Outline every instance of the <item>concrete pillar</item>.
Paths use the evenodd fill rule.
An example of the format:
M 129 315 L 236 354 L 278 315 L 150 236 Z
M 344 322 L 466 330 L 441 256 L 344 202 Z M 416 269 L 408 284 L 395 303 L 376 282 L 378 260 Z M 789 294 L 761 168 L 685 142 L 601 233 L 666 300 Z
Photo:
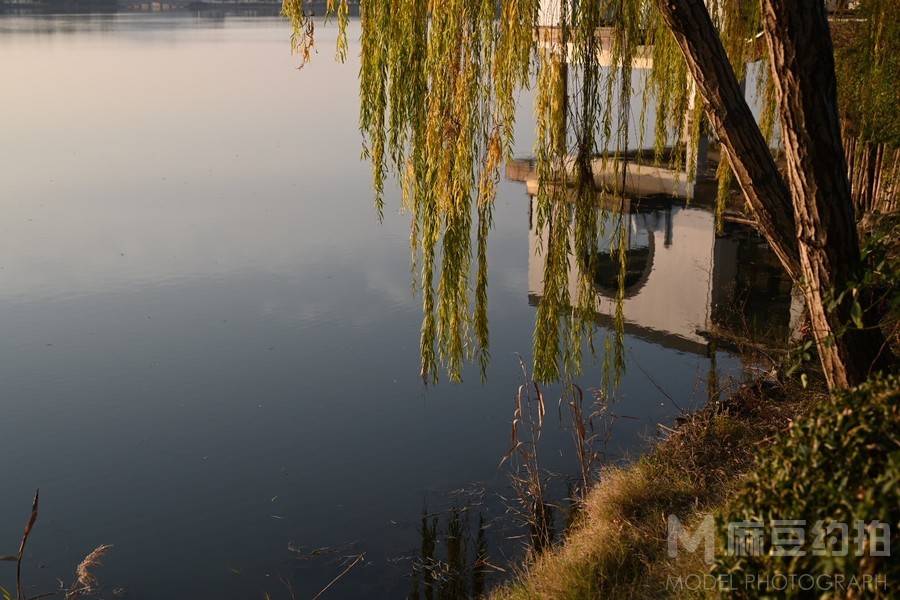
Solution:
M 690 148 L 691 134 L 694 125 L 693 118 L 696 102 L 700 101 L 695 83 L 691 78 L 689 82 L 688 105 L 684 116 L 682 130 L 682 141 L 693 155 L 688 157 L 687 164 L 693 165 L 693 172 L 687 174 L 692 181 L 700 181 L 706 179 L 708 164 L 709 135 L 704 126 L 701 130 L 696 149 Z

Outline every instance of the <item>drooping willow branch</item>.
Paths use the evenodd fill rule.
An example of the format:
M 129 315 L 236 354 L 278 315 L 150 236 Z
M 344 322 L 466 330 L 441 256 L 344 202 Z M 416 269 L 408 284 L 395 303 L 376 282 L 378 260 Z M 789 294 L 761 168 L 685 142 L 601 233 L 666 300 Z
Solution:
M 537 311 L 533 353 L 535 379 L 548 382 L 579 372 L 583 346 L 593 347 L 594 318 L 601 298 L 592 283 L 599 243 L 620 266 L 613 327 L 605 342 L 605 371 L 617 378 L 623 368 L 624 294 L 627 243 L 623 200 L 615 189 L 598 189 L 593 176 L 596 161 L 611 165 L 623 181 L 629 160 L 645 160 L 640 153 L 631 156 L 632 102 L 640 103 L 639 145 L 644 146 L 643 131 L 649 105 L 655 105 L 654 158 L 680 167 L 691 160 L 703 125 L 703 102 L 692 92 L 684 57 L 650 0 L 598 0 L 591 2 L 518 0 L 362 0 L 361 9 L 360 123 L 366 156 L 371 161 L 375 202 L 379 215 L 383 212 L 385 179 L 394 174 L 411 217 L 412 264 L 422 296 L 421 376 L 435 381 L 443 368 L 451 380 L 459 380 L 467 358 L 477 357 L 484 373 L 489 357 L 487 243 L 499 170 L 512 152 L 516 102 L 520 90 L 535 86 L 536 168 L 536 224 L 539 240 L 546 228 L 544 295 Z M 758 52 L 759 11 L 754 2 L 713 0 L 713 14 L 731 60 L 739 69 Z M 284 0 L 283 12 L 292 20 L 294 49 L 307 61 L 313 42 L 313 27 L 299 0 Z M 346 55 L 347 0 L 331 0 L 330 7 L 339 17 L 338 57 Z M 643 93 L 633 93 L 633 66 L 641 52 L 650 55 L 654 67 L 644 73 Z M 570 272 L 577 284 L 570 290 Z

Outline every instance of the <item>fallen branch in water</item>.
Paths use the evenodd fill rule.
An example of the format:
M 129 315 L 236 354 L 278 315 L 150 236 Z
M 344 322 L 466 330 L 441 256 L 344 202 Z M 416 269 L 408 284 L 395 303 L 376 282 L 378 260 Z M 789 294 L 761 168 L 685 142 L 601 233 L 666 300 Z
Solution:
M 311 599 L 316 600 L 321 596 L 329 589 L 358 563 L 364 558 L 365 553 L 361 553 L 339 574 L 321 590 Z

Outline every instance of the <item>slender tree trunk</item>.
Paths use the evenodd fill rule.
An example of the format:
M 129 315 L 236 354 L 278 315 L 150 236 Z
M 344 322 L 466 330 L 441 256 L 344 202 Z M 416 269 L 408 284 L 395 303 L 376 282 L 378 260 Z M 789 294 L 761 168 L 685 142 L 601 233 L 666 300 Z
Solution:
M 846 291 L 849 282 L 861 272 L 859 242 L 840 131 L 833 50 L 825 7 L 821 0 L 762 0 L 764 25 L 776 90 L 788 168 L 788 180 L 793 198 L 794 214 L 799 236 L 799 250 L 803 285 L 813 331 L 826 377 L 831 388 L 849 387 L 864 381 L 882 353 L 884 341 L 875 320 L 870 328 L 861 330 L 852 325 L 851 312 L 854 300 L 849 293 L 833 312 L 827 309 L 828 295 Z M 857 300 L 865 306 L 865 298 Z M 846 327 L 841 336 L 835 335 Z
M 684 55 L 690 70 L 706 102 L 709 118 L 725 149 L 746 198 L 756 216 L 761 231 L 792 278 L 802 282 L 817 346 L 830 389 L 850 386 L 863 381 L 882 355 L 883 341 L 878 326 L 859 330 L 850 323 L 853 300 L 848 293 L 836 311 L 827 311 L 827 294 L 843 291 L 860 266 L 860 256 L 838 120 L 832 45 L 822 0 L 763 0 L 767 35 L 778 96 L 788 163 L 791 194 L 779 173 L 765 141 L 748 106 L 703 0 L 656 0 L 659 7 Z
M 695 81 L 706 103 L 708 117 L 726 152 L 736 178 L 757 221 L 760 230 L 792 279 L 798 280 L 800 274 L 798 249 L 790 193 L 778 171 L 771 153 L 750 109 L 703 0 L 656 0 L 659 8 L 683 53 Z

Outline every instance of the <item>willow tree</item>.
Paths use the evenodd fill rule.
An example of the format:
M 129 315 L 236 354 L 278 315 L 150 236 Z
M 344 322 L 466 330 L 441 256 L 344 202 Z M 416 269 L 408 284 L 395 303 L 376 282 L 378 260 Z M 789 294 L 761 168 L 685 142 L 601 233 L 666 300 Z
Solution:
M 790 196 L 753 120 L 747 121 L 746 101 L 734 94 L 737 83 L 722 46 L 712 29 L 706 6 L 701 0 L 658 0 L 658 6 L 675 35 L 709 107 L 708 112 L 761 229 L 789 273 L 801 283 L 825 377 L 831 388 L 846 387 L 864 382 L 872 368 L 884 363 L 888 354 L 875 314 L 863 315 L 861 292 L 852 282 L 860 280 L 862 268 L 858 237 L 840 130 L 833 50 L 825 5 L 821 0 L 798 2 L 791 0 L 762 0 L 762 22 L 782 129 Z M 794 228 L 796 242 L 789 237 Z
M 900 113 L 897 109 L 899 92 L 897 83 L 900 78 L 900 21 L 895 0 L 865 0 L 851 13 L 836 20 L 834 28 L 835 54 L 838 71 L 839 101 L 852 190 L 858 212 L 889 212 L 900 208 Z
M 733 172 L 760 230 L 792 278 L 802 283 L 826 377 L 834 388 L 859 382 L 876 359 L 878 336 L 852 294 L 842 294 L 861 265 L 840 142 L 831 45 L 823 1 L 762 0 L 761 4 L 739 0 L 642 0 L 545 1 L 544 9 L 555 7 L 553 28 L 540 30 L 541 0 L 362 0 L 361 9 L 360 121 L 366 154 L 372 163 L 376 207 L 381 214 L 385 179 L 392 174 L 400 181 L 404 205 L 411 214 L 411 248 L 423 300 L 422 376 L 436 378 L 441 365 L 457 380 L 466 357 L 478 356 L 483 367 L 488 359 L 486 246 L 499 170 L 511 153 L 516 97 L 521 88 L 536 85 L 537 230 L 549 228 L 545 252 L 544 295 L 538 309 L 534 338 L 534 373 L 538 380 L 551 380 L 579 371 L 581 348 L 592 341 L 591 317 L 598 297 L 591 278 L 599 239 L 613 239 L 608 252 L 620 263 L 613 335 L 606 337 L 606 361 L 616 375 L 622 368 L 623 293 L 626 253 L 623 219 L 605 219 L 600 207 L 615 207 L 617 190 L 595 187 L 591 163 L 600 155 L 624 176 L 627 159 L 633 64 L 640 51 L 653 55 L 641 97 L 641 137 L 648 104 L 657 105 L 653 159 L 681 167 L 694 156 L 704 113 L 725 150 L 719 177 L 726 184 Z M 767 59 L 772 67 L 760 84 L 768 101 L 761 124 L 757 126 L 738 83 L 749 61 Z M 299 0 L 284 0 L 284 13 L 292 19 L 294 48 L 308 58 L 315 31 Z M 787 183 L 778 171 L 767 142 L 777 113 L 781 121 L 788 165 Z M 340 16 L 339 58 L 346 53 L 347 0 L 328 7 Z M 567 284 L 571 266 L 579 283 L 574 299 Z M 694 111 L 687 142 L 682 144 L 685 115 Z M 691 102 L 696 88 L 704 102 Z M 611 235 L 601 235 L 608 226 L 617 227 Z

